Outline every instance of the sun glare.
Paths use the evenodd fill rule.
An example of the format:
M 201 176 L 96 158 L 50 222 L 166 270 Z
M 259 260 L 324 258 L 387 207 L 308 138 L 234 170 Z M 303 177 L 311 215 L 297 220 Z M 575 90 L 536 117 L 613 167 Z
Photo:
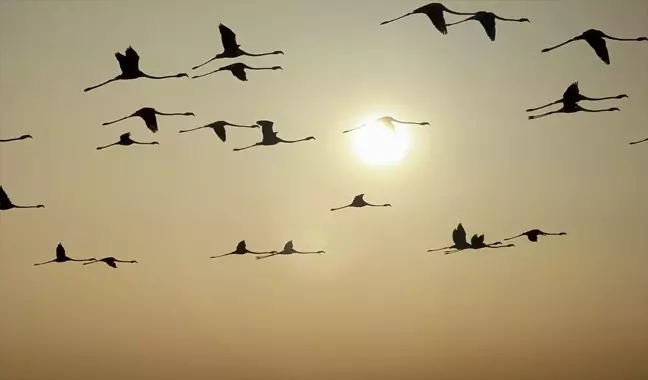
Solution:
M 351 144 L 354 152 L 364 164 L 372 166 L 378 166 L 391 165 L 397 163 L 405 157 L 409 150 L 411 141 L 410 140 L 409 130 L 404 126 L 396 125 L 395 131 L 388 126 L 380 122 L 373 121 L 366 126 L 350 133 Z

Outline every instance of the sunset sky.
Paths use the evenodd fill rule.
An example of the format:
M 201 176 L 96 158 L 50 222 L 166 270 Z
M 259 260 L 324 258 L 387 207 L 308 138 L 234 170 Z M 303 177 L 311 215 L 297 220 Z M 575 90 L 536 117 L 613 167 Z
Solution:
M 628 146 L 629 142 L 648 137 L 648 42 L 608 42 L 612 64 L 607 67 L 582 40 L 545 54 L 539 52 L 594 27 L 618 38 L 648 36 L 648 1 L 448 1 L 443 4 L 458 12 L 491 11 L 503 17 L 531 19 L 531 23 L 497 22 L 497 42 L 490 41 L 476 20 L 449 28 L 449 35 L 441 35 L 423 14 L 386 25 L 379 24 L 425 4 L 425 0 L 36 1 L 0 0 L 0 139 L 30 133 L 34 139 L 0 145 L 0 183 L 16 204 L 45 204 L 45 209 L 0 211 L 0 380 L 393 380 L 637 380 L 648 376 L 648 143 Z M 429 121 L 432 125 L 398 127 L 409 146 L 401 160 L 369 166 L 359 153 L 359 137 L 341 132 L 382 114 L 413 121 Z M 246 83 L 225 72 L 198 79 L 120 81 L 84 94 L 83 89 L 119 74 L 114 54 L 131 46 L 140 54 L 140 68 L 151 75 L 200 74 L 240 60 L 251 66 L 283 66 L 283 71 L 250 72 Z M 462 221 L 469 235 L 483 232 L 491 242 L 534 228 L 569 235 L 515 241 L 516 248 L 470 251 L 447 256 L 425 250 L 452 245 L 451 232 Z M 562 114 L 529 121 L 525 109 L 555 101 L 574 80 L 586 96 L 599 97 L 628 93 L 629 99 L 582 103 L 589 108 L 619 107 L 621 112 Z M 261 119 L 273 120 L 279 136 L 289 140 L 315 135 L 316 141 L 232 151 L 260 140 L 259 130 L 231 129 L 224 144 L 209 130 L 177 134 L 217 120 L 250 125 Z M 252 52 L 283 50 L 285 55 L 216 61 L 192 73 L 190 69 L 221 51 L 218 23 L 233 28 L 243 49 Z M 208 259 L 231 250 L 244 238 L 250 250 L 279 250 L 290 239 L 300 251 L 325 250 L 327 254 L 279 257 L 259 261 L 250 256 Z M 31 264 L 52 259 L 59 241 L 73 258 L 112 256 L 140 262 L 113 269 L 103 264 L 62 263 L 35 267 Z M 159 117 L 160 131 L 153 135 L 138 118 L 102 127 L 147 105 L 163 112 L 194 112 L 197 117 Z M 94 149 L 114 142 L 126 131 L 137 141 L 159 141 L 160 145 Z M 370 203 L 392 203 L 392 208 L 328 209 L 345 205 L 362 192 Z M 465 18 L 446 14 L 448 23 Z

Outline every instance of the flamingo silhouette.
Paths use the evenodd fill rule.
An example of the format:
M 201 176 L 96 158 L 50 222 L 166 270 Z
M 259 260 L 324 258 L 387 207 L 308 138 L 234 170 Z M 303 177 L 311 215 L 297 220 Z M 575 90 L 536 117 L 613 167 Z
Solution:
M 188 77 L 188 74 L 184 73 L 179 73 L 174 75 L 162 76 L 151 76 L 141 71 L 139 67 L 139 55 L 130 45 L 126 50 L 124 55 L 119 52 L 115 53 L 115 56 L 119 63 L 121 71 L 121 74 L 100 84 L 86 88 L 83 92 L 87 92 L 100 87 L 117 80 L 130 80 L 140 78 L 161 79 Z
M 134 144 L 139 145 L 159 145 L 159 143 L 155 141 L 151 142 L 139 142 L 135 141 L 130 138 L 131 133 L 129 132 L 120 135 L 120 140 L 116 142 L 105 146 L 98 147 L 95 149 L 100 150 L 116 145 L 129 146 Z
M 87 265 L 96 263 L 100 262 L 104 262 L 105 263 L 109 266 L 113 268 L 117 268 L 117 264 L 115 263 L 139 263 L 135 260 L 126 261 L 120 260 L 119 260 L 113 257 L 104 257 L 104 258 L 85 263 L 82 265 Z
M 537 242 L 539 236 L 555 236 L 568 235 L 564 232 L 556 233 L 547 233 L 542 231 L 538 229 L 533 229 L 528 231 L 527 231 L 515 236 L 504 239 L 502 240 L 506 241 L 515 239 L 524 236 L 526 236 L 530 242 Z
M 496 37 L 496 20 L 519 22 L 530 22 L 530 20 L 526 18 L 512 19 L 500 17 L 493 13 L 484 11 L 480 11 L 469 17 L 460 21 L 452 23 L 447 24 L 447 26 L 455 25 L 471 20 L 475 20 L 479 21 L 491 41 L 495 41 Z
M 0 187 L 0 210 L 9 210 L 15 208 L 44 208 L 44 205 L 36 205 L 22 206 L 13 204 L 12 202 L 5 191 L 1 185 Z
M 223 52 L 216 55 L 212 58 L 205 62 L 192 68 L 193 71 L 217 59 L 226 58 L 236 58 L 242 56 L 249 56 L 256 57 L 270 55 L 285 54 L 279 50 L 271 52 L 257 54 L 249 53 L 241 49 L 236 39 L 236 34 L 229 28 L 221 23 L 219 26 L 219 31 L 221 36 L 221 40 L 223 48 Z
M 610 108 L 606 109 L 599 109 L 595 110 L 587 109 L 582 107 L 576 103 L 569 102 L 563 104 L 562 108 L 558 110 L 552 111 L 542 114 L 528 117 L 529 120 L 540 118 L 546 116 L 557 113 L 575 113 L 580 111 L 587 112 L 599 112 L 616 111 L 620 111 L 620 109 L 615 107 Z
M 33 138 L 31 135 L 27 134 L 19 137 L 6 139 L 0 139 L 0 142 L 9 142 L 23 140 L 27 139 L 31 139 Z
M 390 204 L 380 204 L 382 205 L 375 204 L 371 204 L 367 202 L 364 200 L 364 194 L 365 193 L 355 196 L 351 203 L 345 206 L 340 207 L 336 208 L 331 208 L 330 211 L 335 211 L 351 207 L 355 207 L 357 208 L 369 206 L 370 207 L 392 207 L 392 205 Z
M 233 124 L 226 121 L 216 121 L 209 124 L 199 127 L 191 129 L 185 130 L 180 130 L 179 133 L 184 133 L 201 129 L 207 128 L 211 128 L 214 132 L 220 139 L 222 142 L 226 142 L 227 137 L 226 132 L 226 126 L 232 127 L 243 128 L 261 128 L 257 125 L 243 125 Z
M 195 114 L 191 112 L 177 113 L 163 113 L 158 111 L 151 107 L 143 107 L 136 111 L 132 114 L 128 116 L 109 122 L 105 122 L 101 125 L 106 126 L 112 124 L 134 117 L 138 117 L 142 118 L 146 125 L 149 130 L 155 134 L 158 130 L 158 126 L 157 119 L 156 115 L 167 116 L 195 116 Z
M 584 40 L 588 43 L 598 56 L 605 64 L 610 65 L 610 60 L 609 53 L 605 39 L 620 41 L 648 41 L 648 37 L 628 38 L 622 38 L 612 37 L 599 30 L 593 29 L 589 29 L 581 34 L 562 43 L 555 46 L 543 49 L 541 52 L 548 52 L 575 41 Z
M 239 62 L 224 66 L 205 74 L 198 75 L 191 77 L 194 79 L 202 77 L 221 71 L 229 71 L 237 78 L 241 81 L 247 81 L 247 74 L 244 70 L 282 70 L 282 67 L 278 66 L 266 67 L 251 67 L 242 62 Z
M 58 263 L 62 263 L 70 261 L 75 261 L 79 262 L 88 261 L 92 261 L 96 260 L 95 258 L 83 259 L 75 259 L 71 258 L 66 255 L 65 249 L 62 244 L 62 243 L 59 242 L 56 249 L 56 258 L 52 260 L 40 263 L 32 264 L 35 266 L 37 266 L 55 262 Z
M 381 22 L 380 25 L 385 25 L 411 15 L 418 14 L 425 14 L 440 33 L 444 35 L 448 34 L 446 22 L 444 16 L 444 12 L 456 15 L 471 15 L 475 13 L 463 13 L 452 11 L 447 8 L 441 3 L 429 3 L 418 8 L 413 11 L 391 20 Z
M 592 98 L 582 95 L 579 90 L 579 86 L 578 82 L 574 82 L 566 89 L 561 99 L 557 100 L 553 102 L 537 108 L 527 109 L 526 112 L 533 112 L 550 106 L 555 104 L 562 103 L 576 103 L 583 100 L 594 101 L 628 98 L 628 95 L 624 94 L 609 97 L 597 98 Z
M 427 252 L 433 252 L 445 250 L 450 250 L 454 249 L 454 251 L 446 251 L 445 254 L 455 253 L 464 250 L 471 249 L 494 248 L 514 247 L 514 244 L 505 245 L 501 245 L 501 242 L 497 242 L 489 244 L 484 243 L 485 235 L 474 235 L 471 239 L 471 243 L 468 243 L 466 239 L 466 232 L 461 222 L 453 231 L 452 236 L 454 244 L 450 246 L 441 248 L 428 250 Z
M 321 250 L 319 251 L 298 251 L 294 249 L 293 241 L 291 240 L 286 243 L 282 251 L 269 254 L 265 256 L 257 256 L 256 259 L 263 259 L 279 255 L 304 254 L 322 254 L 326 252 Z
M 630 141 L 630 145 L 633 145 L 642 143 L 648 141 L 648 138 L 642 140 L 631 142 Z
M 224 257 L 230 255 L 234 255 L 255 254 L 272 254 L 277 253 L 277 251 L 259 252 L 255 252 L 248 250 L 246 244 L 245 240 L 241 240 L 237 245 L 235 250 L 231 252 L 228 253 L 215 256 L 211 256 L 210 258 L 219 258 Z
M 346 130 L 341 133 L 346 133 L 354 131 L 363 128 L 374 125 L 376 123 L 381 123 L 385 125 L 391 129 L 389 130 L 395 131 L 395 127 L 394 123 L 416 125 L 430 125 L 430 122 L 419 122 L 401 121 L 394 118 L 390 116 L 383 116 L 371 122 L 364 123 L 354 128 Z
M 232 149 L 235 151 L 240 151 L 251 148 L 257 146 L 270 146 L 275 145 L 281 143 L 296 143 L 311 140 L 315 140 L 315 137 L 311 136 L 304 138 L 296 140 L 284 140 L 278 137 L 278 133 L 273 130 L 274 122 L 267 120 L 260 120 L 255 123 L 261 126 L 262 136 L 262 141 L 246 147 Z

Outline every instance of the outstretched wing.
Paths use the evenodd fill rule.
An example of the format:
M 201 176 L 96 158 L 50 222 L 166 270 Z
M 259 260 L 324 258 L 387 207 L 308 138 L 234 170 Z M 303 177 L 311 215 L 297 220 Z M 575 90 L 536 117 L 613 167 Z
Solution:
M 212 125 L 211 127 L 217 136 L 219 137 L 222 142 L 226 142 L 226 129 L 223 125 L 216 123 L 212 123 L 216 125 Z
M 273 136 L 275 132 L 274 131 L 273 129 L 274 123 L 270 121 L 260 120 L 261 121 L 257 121 L 257 125 L 260 125 L 263 136 L 269 136 L 267 137 Z
M 359 204 L 365 203 L 364 196 L 366 194 L 362 193 L 364 194 L 360 194 L 356 196 L 355 196 L 352 203 L 361 203 Z
M 120 141 L 129 141 L 130 139 L 131 132 L 127 132 L 121 135 L 120 136 Z
M 145 123 L 148 129 L 155 133 L 158 131 L 158 125 L 156 115 L 153 113 L 147 113 L 141 116 Z
M 479 20 L 491 41 L 495 41 L 496 37 L 496 24 L 494 15 L 490 15 L 485 17 L 479 18 Z
M 219 25 L 219 29 L 221 37 L 222 47 L 223 45 L 224 50 L 235 50 L 240 47 L 236 40 L 236 34 L 229 28 L 221 23 Z
M 579 87 L 578 82 L 574 82 L 566 89 L 563 95 L 563 99 L 572 99 L 576 98 L 579 94 Z
M 440 11 L 438 12 L 427 12 L 425 13 L 435 27 L 438 31 L 445 35 L 449 32 L 447 32 L 447 27 L 443 12 L 444 11 Z
M 105 258 L 100 261 L 103 261 L 109 266 L 113 268 L 117 268 L 117 265 L 115 259 L 111 257 L 107 258 Z
M 57 259 L 62 259 L 66 257 L 66 254 L 65 249 L 62 245 L 62 243 L 59 243 L 57 246 L 56 251 L 56 255 Z
M 8 196 L 2 187 L 1 185 L 0 188 L 0 206 L 2 206 L 4 204 L 10 204 L 11 202 Z
M 288 241 L 284 246 L 283 250 L 287 252 L 294 250 L 293 241 L 291 240 L 292 241 Z
M 247 74 L 244 68 L 236 68 L 231 70 L 232 74 L 237 78 L 242 81 L 247 81 Z
M 452 239 L 453 237 L 453 242 L 458 246 L 465 245 L 467 244 L 466 239 L 466 232 L 462 224 L 460 222 L 457 227 L 453 230 Z
M 137 52 L 130 46 L 126 49 L 126 58 L 133 63 L 136 67 L 138 66 L 140 57 L 139 56 Z
M 603 38 L 594 38 L 596 39 L 589 38 L 591 39 L 586 39 L 587 43 L 592 47 L 600 59 L 607 64 L 610 64 L 610 60 L 606 42 Z
M 244 251 L 248 248 L 246 248 L 246 244 L 245 240 L 243 240 L 239 242 L 236 247 L 236 251 Z

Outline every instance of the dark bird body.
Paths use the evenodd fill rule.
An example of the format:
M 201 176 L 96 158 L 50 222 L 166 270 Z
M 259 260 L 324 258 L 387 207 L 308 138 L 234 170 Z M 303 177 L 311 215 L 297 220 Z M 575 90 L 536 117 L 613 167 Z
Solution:
M 512 19 L 500 17 L 493 13 L 484 11 L 480 11 L 469 17 L 460 21 L 448 24 L 448 26 L 456 25 L 467 21 L 474 20 L 479 21 L 485 31 L 487 35 L 491 41 L 495 41 L 496 37 L 496 20 L 519 22 L 530 22 L 530 20 L 526 18 Z
M 35 266 L 37 266 L 55 262 L 58 263 L 62 263 L 70 261 L 84 262 L 85 261 L 92 261 L 96 260 L 95 258 L 83 259 L 74 259 L 67 256 L 66 253 L 65 249 L 62 245 L 62 243 L 57 244 L 56 253 L 56 258 L 52 260 L 40 263 L 32 264 Z
M 351 203 L 345 206 L 340 207 L 336 208 L 331 208 L 330 211 L 335 211 L 351 207 L 359 208 L 364 207 L 391 207 L 391 204 L 380 204 L 382 205 L 375 204 L 371 204 L 367 202 L 363 199 L 365 194 L 358 194 L 360 195 L 355 196 Z
M 100 150 L 113 146 L 120 145 L 124 146 L 137 145 L 159 145 L 159 143 L 155 141 L 151 142 L 139 142 L 135 141 L 130 138 L 131 133 L 129 132 L 120 135 L 120 140 L 116 142 L 105 146 L 98 147 L 95 149 Z
M 444 253 L 447 254 L 455 253 L 463 250 L 472 249 L 476 250 L 486 248 L 491 248 L 495 249 L 499 248 L 514 247 L 513 244 L 504 245 L 500 242 L 488 244 L 485 243 L 485 235 L 473 235 L 470 243 L 467 242 L 465 229 L 460 222 L 457 227 L 453 230 L 452 237 L 454 244 L 450 246 L 437 249 L 431 249 L 426 252 L 432 252 L 444 250 L 451 250 Z
M 589 29 L 580 35 L 555 46 L 543 49 L 542 52 L 548 52 L 575 41 L 583 40 L 587 42 L 597 55 L 605 64 L 609 65 L 611 61 L 605 39 L 620 41 L 648 41 L 648 37 L 628 38 L 622 38 L 612 37 L 599 30 L 593 29 Z
M 117 264 L 115 263 L 139 263 L 135 260 L 131 260 L 127 261 L 119 260 L 113 257 L 104 257 L 104 258 L 85 263 L 82 265 L 87 265 L 102 262 L 113 268 L 117 268 Z
M 44 208 L 44 205 L 31 205 L 25 206 L 17 205 L 13 204 L 6 192 L 4 190 L 2 186 L 0 186 L 0 210 L 9 210 L 15 208 Z
M 278 66 L 266 67 L 252 67 L 245 64 L 246 63 L 239 62 L 224 66 L 205 74 L 198 75 L 191 77 L 194 79 L 210 75 L 211 74 L 222 71 L 229 71 L 237 78 L 241 81 L 247 81 L 247 74 L 245 70 L 282 70 L 282 67 Z
M 225 254 L 214 256 L 209 257 L 212 258 L 217 258 L 224 257 L 230 255 L 234 255 L 255 254 L 271 254 L 276 253 L 276 251 L 258 252 L 251 251 L 247 249 L 246 243 L 244 239 L 238 243 L 235 250 L 231 252 Z
M 279 252 L 275 251 L 265 256 L 260 256 L 255 259 L 263 259 L 271 257 L 280 255 L 303 254 L 321 254 L 326 253 L 322 250 L 318 251 L 298 251 L 294 249 L 293 240 L 287 242 L 284 246 L 283 250 Z
M 444 12 L 456 15 L 472 15 L 475 13 L 461 13 L 450 10 L 440 3 L 429 3 L 413 10 L 413 11 L 391 20 L 381 22 L 380 25 L 385 25 L 411 15 L 420 14 L 426 15 L 435 27 L 441 34 L 445 35 L 448 33 L 445 19 Z
M 375 123 L 381 123 L 391 129 L 389 130 L 395 131 L 395 123 L 403 124 L 416 125 L 430 125 L 430 122 L 419 122 L 401 121 L 394 118 L 390 116 L 384 116 L 371 122 L 365 123 L 351 129 L 343 131 L 342 133 L 346 133 L 354 131 L 363 128 L 373 125 Z
M 236 151 L 240 151 L 251 148 L 257 146 L 269 146 L 276 145 L 280 143 L 296 143 L 304 141 L 315 140 L 315 137 L 311 136 L 302 139 L 294 140 L 284 140 L 278 137 L 278 133 L 274 131 L 273 127 L 274 125 L 273 121 L 264 120 L 260 120 L 256 122 L 261 128 L 262 136 L 262 141 L 243 148 L 236 148 L 232 150 Z
M 102 125 L 105 126 L 112 124 L 134 117 L 140 117 L 145 122 L 146 126 L 151 132 L 156 133 L 158 130 L 158 124 L 156 115 L 167 116 L 195 116 L 195 114 L 191 112 L 177 113 L 163 113 L 158 111 L 151 107 L 143 107 L 136 111 L 132 114 L 128 116 L 112 121 L 103 123 Z
M 529 241 L 533 242 L 537 242 L 539 236 L 549 236 L 553 235 L 556 236 L 567 235 L 567 234 L 563 232 L 557 233 L 547 233 L 542 231 L 538 229 L 534 229 L 522 233 L 516 236 L 504 239 L 504 241 L 512 240 L 520 237 L 525 236 L 527 237 Z
M 209 128 L 213 130 L 215 134 L 219 137 L 222 142 L 226 142 L 227 136 L 226 131 L 226 127 L 245 128 L 261 128 L 257 125 L 243 125 L 233 124 L 226 121 L 216 121 L 209 124 L 199 127 L 191 129 L 185 130 L 180 130 L 179 133 L 184 133 L 201 129 Z
M 553 102 L 537 108 L 527 109 L 526 112 L 533 112 L 550 106 L 556 104 L 560 103 L 572 105 L 584 100 L 591 101 L 599 101 L 604 100 L 617 99 L 628 98 L 628 95 L 624 94 L 609 97 L 597 98 L 593 98 L 585 96 L 580 93 L 579 86 L 578 82 L 574 82 L 567 88 L 563 94 L 562 98 Z
M 631 142 L 630 141 L 630 145 L 632 145 L 639 144 L 644 142 L 648 142 L 648 138 L 642 140 Z

